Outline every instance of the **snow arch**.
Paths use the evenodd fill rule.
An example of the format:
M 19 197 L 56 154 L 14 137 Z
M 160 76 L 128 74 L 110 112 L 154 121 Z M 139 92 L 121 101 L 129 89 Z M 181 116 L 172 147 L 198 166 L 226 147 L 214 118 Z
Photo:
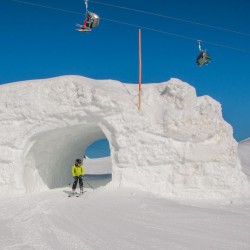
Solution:
M 99 126 L 95 124 L 87 124 L 83 125 L 80 125 L 51 130 L 34 135 L 27 143 L 27 151 L 24 157 L 24 179 L 25 187 L 28 192 L 43 190 L 47 188 L 52 189 L 52 188 L 65 187 L 67 184 L 72 182 L 71 167 L 73 165 L 76 158 L 83 158 L 86 148 L 95 141 L 97 140 L 106 138 L 105 134 Z
M 101 128 L 95 124 L 88 124 L 84 125 L 80 125 L 74 126 L 51 130 L 34 135 L 28 142 L 27 145 L 28 150 L 24 157 L 24 182 L 26 190 L 30 192 L 43 190 L 49 188 L 49 189 L 61 187 L 65 187 L 67 184 L 72 182 L 71 167 L 73 165 L 76 158 L 83 158 L 86 148 L 95 141 L 106 137 Z
M 106 137 L 99 125 L 89 124 L 87 125 L 80 125 L 51 130 L 34 135 L 28 142 L 27 145 L 28 150 L 24 157 L 24 182 L 26 190 L 30 192 L 43 190 L 47 188 L 52 189 L 52 188 L 65 187 L 68 183 L 72 182 L 71 167 L 73 165 L 76 158 L 83 158 L 86 148 L 92 143 L 97 140 L 106 138 Z
M 233 139 L 232 127 L 223 120 L 220 104 L 208 96 L 197 97 L 195 89 L 186 83 L 176 79 L 157 84 L 148 84 L 143 87 L 142 98 L 142 109 L 138 113 L 137 104 L 137 86 L 132 84 L 124 84 L 111 80 L 95 80 L 77 76 L 65 76 L 55 78 L 9 84 L 1 87 L 0 101 L 0 190 L 4 192 L 12 192 L 37 191 L 64 186 L 68 184 L 70 176 L 70 168 L 75 159 L 83 156 L 85 148 L 97 139 L 108 138 L 111 152 L 112 164 L 112 187 L 124 186 L 129 187 L 134 187 L 166 197 L 191 198 L 214 198 L 237 197 L 250 189 L 246 177 L 242 171 L 237 152 L 237 142 Z

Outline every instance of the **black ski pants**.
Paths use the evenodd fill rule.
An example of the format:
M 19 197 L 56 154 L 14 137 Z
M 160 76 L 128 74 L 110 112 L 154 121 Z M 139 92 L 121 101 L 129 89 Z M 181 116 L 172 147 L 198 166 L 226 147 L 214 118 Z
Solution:
M 83 189 L 83 177 L 81 176 L 75 176 L 74 178 L 74 182 L 72 188 L 74 191 L 76 189 L 78 181 L 79 181 L 79 185 L 81 190 Z

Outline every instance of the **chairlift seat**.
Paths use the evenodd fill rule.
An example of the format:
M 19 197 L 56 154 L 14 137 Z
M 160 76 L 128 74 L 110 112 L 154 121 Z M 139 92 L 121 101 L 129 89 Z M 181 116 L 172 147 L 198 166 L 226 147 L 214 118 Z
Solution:
M 100 19 L 98 15 L 92 12 L 88 12 L 87 18 L 88 20 L 86 24 L 87 27 L 92 29 L 93 28 L 98 26 L 99 25 L 99 21 Z
M 202 51 L 197 58 L 197 59 L 196 61 L 198 66 L 203 66 L 208 64 L 211 60 L 211 59 L 208 53 L 204 51 Z

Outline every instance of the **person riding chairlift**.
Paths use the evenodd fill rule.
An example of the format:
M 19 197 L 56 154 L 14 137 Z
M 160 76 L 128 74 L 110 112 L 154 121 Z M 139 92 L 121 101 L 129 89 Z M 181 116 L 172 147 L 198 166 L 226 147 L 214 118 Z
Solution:
M 92 29 L 92 25 L 93 21 L 92 22 L 91 16 L 92 15 L 88 14 L 86 19 L 84 20 L 83 25 L 83 29 L 87 29 L 91 30 Z
M 199 39 L 198 42 L 198 46 L 201 53 L 198 56 L 196 62 L 198 66 L 203 66 L 208 64 L 211 60 L 210 56 L 209 55 L 206 51 L 201 49 L 201 44 L 200 46 L 201 41 Z

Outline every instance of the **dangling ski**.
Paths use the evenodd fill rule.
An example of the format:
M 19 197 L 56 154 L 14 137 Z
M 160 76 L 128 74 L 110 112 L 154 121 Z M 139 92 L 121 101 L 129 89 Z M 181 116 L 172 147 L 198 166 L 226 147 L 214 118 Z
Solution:
M 80 24 L 76 24 L 76 27 L 78 27 L 76 30 L 80 32 L 87 32 L 91 31 L 91 29 L 86 27 L 82 27 L 84 26 Z
M 91 30 L 92 29 L 81 28 L 80 29 L 76 29 L 77 31 L 82 32 L 90 32 Z

